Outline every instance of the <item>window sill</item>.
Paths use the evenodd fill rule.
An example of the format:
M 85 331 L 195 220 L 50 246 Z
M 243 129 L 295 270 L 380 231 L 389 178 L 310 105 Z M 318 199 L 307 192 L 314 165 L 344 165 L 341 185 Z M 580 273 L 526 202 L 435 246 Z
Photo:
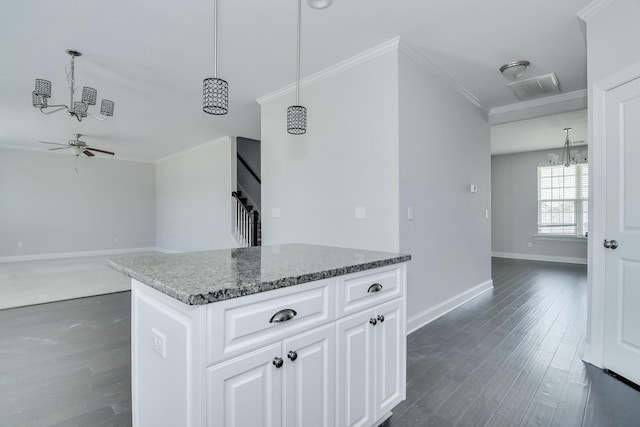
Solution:
M 564 235 L 542 234 L 536 234 L 532 236 L 536 240 L 556 241 L 573 242 L 587 242 L 587 237 L 571 236 Z

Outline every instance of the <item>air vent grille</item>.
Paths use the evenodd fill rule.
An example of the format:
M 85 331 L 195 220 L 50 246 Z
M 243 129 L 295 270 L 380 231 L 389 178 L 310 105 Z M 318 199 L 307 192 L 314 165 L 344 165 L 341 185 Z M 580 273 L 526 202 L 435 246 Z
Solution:
M 507 85 L 514 93 L 518 99 L 522 101 L 543 96 L 546 96 L 560 93 L 560 84 L 554 72 L 549 74 L 543 75 L 515 82 L 511 83 Z

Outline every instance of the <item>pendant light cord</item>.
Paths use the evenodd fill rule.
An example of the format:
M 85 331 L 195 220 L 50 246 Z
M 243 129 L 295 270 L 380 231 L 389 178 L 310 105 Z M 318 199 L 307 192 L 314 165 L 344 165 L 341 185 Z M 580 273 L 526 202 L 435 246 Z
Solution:
M 217 17 L 218 13 L 217 0 L 213 0 L 214 8 L 214 78 L 217 78 L 217 53 L 218 47 L 217 49 L 218 31 L 218 22 Z
M 298 14 L 297 37 L 297 63 L 296 86 L 296 105 L 300 105 L 299 99 L 300 77 L 300 66 L 301 44 L 301 0 L 298 0 Z

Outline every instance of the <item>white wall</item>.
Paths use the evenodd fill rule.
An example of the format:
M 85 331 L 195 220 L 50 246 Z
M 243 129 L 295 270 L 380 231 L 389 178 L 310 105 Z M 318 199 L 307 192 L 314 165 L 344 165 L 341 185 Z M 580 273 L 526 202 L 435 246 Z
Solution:
M 546 163 L 548 153 L 555 153 L 562 159 L 561 149 L 554 149 L 492 156 L 491 163 L 492 209 L 492 251 L 498 256 L 506 256 L 527 259 L 544 259 L 560 261 L 586 262 L 587 254 L 587 240 L 544 240 L 533 238 L 537 233 L 537 166 Z M 576 151 L 587 151 L 587 146 L 577 146 Z M 527 247 L 530 242 L 532 247 Z
M 107 159 L 98 156 L 91 158 L 73 156 L 69 153 L 57 154 L 46 152 L 0 148 L 0 257 L 28 256 L 90 251 L 105 251 L 135 248 L 147 248 L 155 246 L 155 177 L 153 164 Z M 17 247 L 22 241 L 22 248 Z
M 228 248 L 237 246 L 231 235 L 231 193 L 235 188 L 235 174 L 236 156 L 235 139 L 226 137 L 180 153 L 160 161 L 156 165 L 156 238 L 158 247 L 170 251 L 189 251 Z
M 399 57 L 400 204 L 399 209 L 400 250 L 413 255 L 408 267 L 408 319 L 423 317 L 425 321 L 438 314 L 434 307 L 491 280 L 490 241 L 490 220 L 485 218 L 485 210 L 490 210 L 490 132 L 489 127 L 479 110 L 411 59 L 401 51 Z M 413 207 L 414 220 L 409 221 L 407 215 L 407 207 Z M 469 193 L 469 184 L 478 185 L 478 193 Z
M 399 250 L 398 221 L 398 134 L 397 52 L 393 51 L 361 64 L 301 89 L 301 103 L 308 108 L 308 130 L 304 136 L 289 135 L 286 131 L 286 109 L 296 101 L 293 93 L 262 104 L 262 193 L 263 245 L 296 242 L 391 251 Z M 366 220 L 357 220 L 353 217 L 357 206 L 366 207 Z M 272 217 L 272 208 L 279 208 L 281 216 L 277 218 Z
M 601 79 L 619 71 L 640 61 L 640 52 L 638 48 L 640 44 L 640 31 L 638 31 L 638 22 L 640 22 L 640 2 L 636 0 L 616 0 L 587 23 L 587 52 L 588 60 L 587 64 L 589 84 L 597 83 Z

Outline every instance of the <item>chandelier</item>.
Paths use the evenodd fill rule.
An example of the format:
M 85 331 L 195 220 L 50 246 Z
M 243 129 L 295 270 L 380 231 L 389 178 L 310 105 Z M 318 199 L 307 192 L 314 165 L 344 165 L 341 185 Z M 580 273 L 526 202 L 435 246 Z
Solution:
M 228 113 L 229 105 L 229 88 L 228 81 L 218 78 L 217 72 L 217 56 L 218 50 L 217 46 L 218 22 L 218 13 L 217 0 L 214 0 L 213 4 L 214 6 L 214 77 L 204 79 L 203 84 L 203 112 L 214 115 L 224 115 Z
M 82 95 L 80 101 L 74 101 L 75 85 L 75 58 L 82 55 L 80 52 L 69 49 L 64 52 L 71 56 L 71 61 L 69 66 L 65 67 L 70 95 L 70 99 L 69 106 L 63 104 L 53 105 L 48 105 L 48 100 L 51 96 L 51 91 L 52 85 L 50 81 L 43 79 L 35 79 L 35 89 L 32 93 L 32 101 L 33 107 L 38 108 L 44 114 L 52 114 L 59 111 L 66 110 L 69 115 L 80 121 L 84 118 L 90 116 L 98 120 L 104 120 L 108 117 L 113 116 L 114 108 L 114 102 L 105 98 L 101 102 L 100 112 L 105 118 L 97 117 L 87 111 L 89 107 L 96 104 L 97 96 L 97 90 L 86 86 L 82 88 Z M 53 110 L 44 111 L 48 108 L 53 108 Z

